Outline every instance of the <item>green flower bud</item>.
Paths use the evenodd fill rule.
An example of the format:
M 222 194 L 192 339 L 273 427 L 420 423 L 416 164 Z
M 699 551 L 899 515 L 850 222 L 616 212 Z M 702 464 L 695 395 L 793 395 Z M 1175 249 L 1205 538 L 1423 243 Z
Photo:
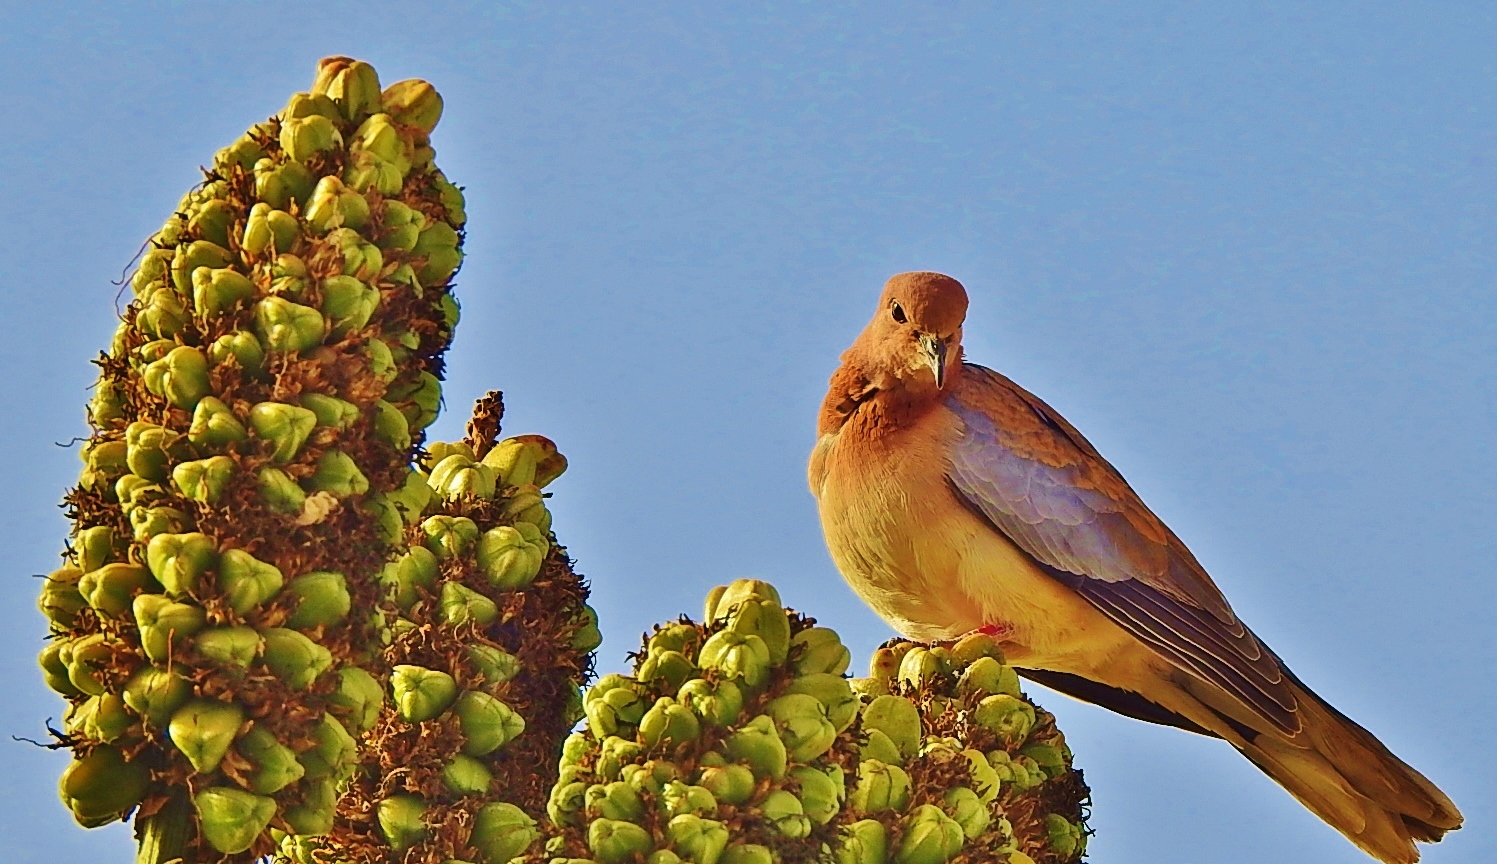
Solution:
M 165 507 L 135 508 L 129 515 L 135 540 L 139 542 L 147 542 L 151 538 L 162 533 L 174 533 L 181 532 L 187 527 L 188 519 L 185 513 L 175 508 Z
M 205 610 L 193 605 L 174 602 L 159 594 L 142 594 L 135 597 L 132 604 L 133 614 L 139 630 L 141 645 L 147 657 L 153 662 L 167 664 L 188 640 L 206 625 Z
M 68 567 L 57 570 L 45 577 L 42 590 L 38 600 L 39 608 L 53 626 L 54 630 L 71 628 L 79 611 L 88 605 L 78 586 L 83 573 L 76 568 Z
M 726 614 L 728 629 L 744 636 L 757 636 L 763 640 L 769 652 L 770 665 L 782 666 L 788 657 L 790 644 L 790 627 L 788 617 L 778 602 L 771 601 L 745 600 L 731 607 Z M 722 606 L 718 612 L 722 616 Z
M 142 592 L 151 592 L 161 589 L 147 569 L 134 564 L 112 563 L 84 575 L 78 581 L 78 591 L 88 604 L 104 616 L 118 617 L 129 613 L 135 595 Z
M 493 586 L 502 590 L 515 590 L 530 584 L 539 573 L 549 546 L 532 524 L 523 522 L 510 526 L 498 526 L 484 533 L 478 542 L 477 559 L 479 567 Z
M 638 680 L 649 681 L 661 680 L 672 689 L 679 689 L 696 671 L 695 664 L 678 651 L 650 652 L 641 663 L 637 673 Z
M 263 642 L 259 633 L 251 627 L 246 626 L 215 627 L 202 631 L 193 642 L 193 646 L 199 656 L 214 665 L 229 669 L 246 670 L 260 652 Z
M 444 247 L 438 247 L 427 253 L 427 260 L 417 271 L 417 277 L 424 285 L 439 285 L 446 282 L 458 269 L 464 256 L 460 249 Z M 418 237 L 418 248 L 422 243 Z
M 390 685 L 397 711 L 402 718 L 411 723 L 419 723 L 439 716 L 451 706 L 458 697 L 458 687 L 452 676 L 444 672 L 411 665 L 397 665 L 391 670 Z
M 165 398 L 175 406 L 191 411 L 199 400 L 210 392 L 207 374 L 207 359 L 200 349 L 186 346 L 177 346 L 161 359 L 147 365 L 143 371 L 143 379 L 148 390 L 158 396 Z
M 330 328 L 330 337 L 337 339 L 353 331 L 361 329 L 367 325 L 379 303 L 379 292 L 352 276 L 337 275 L 323 279 L 323 300 L 321 311 Z
M 589 846 L 600 864 L 624 864 L 649 851 L 653 844 L 650 834 L 642 827 L 627 821 L 606 819 L 596 819 L 589 824 L 588 837 Z
M 298 514 L 303 510 L 307 496 L 305 492 L 290 475 L 280 469 L 266 466 L 257 473 L 257 481 L 262 499 L 271 510 L 288 515 Z
M 696 864 L 717 864 L 727 846 L 730 836 L 727 826 L 720 822 L 702 818 L 693 814 L 682 814 L 672 818 L 667 826 L 666 836 L 681 859 Z
M 460 754 L 456 756 L 444 767 L 442 776 L 444 785 L 451 794 L 458 797 L 470 795 L 482 795 L 487 793 L 492 782 L 492 774 L 484 763 L 472 757 Z
M 477 626 L 484 627 L 496 621 L 499 616 L 499 610 L 494 601 L 483 595 L 454 581 L 448 581 L 443 584 L 440 600 L 440 607 L 443 621 L 452 626 L 458 626 L 471 621 Z
M 262 660 L 266 668 L 294 689 L 306 689 L 324 672 L 332 666 L 332 656 L 328 649 L 295 630 L 284 628 L 267 628 L 262 634 L 264 645 Z
M 221 365 L 233 360 L 238 367 L 251 376 L 261 376 L 265 370 L 265 350 L 255 334 L 245 331 L 234 331 L 218 338 L 209 346 L 208 356 L 210 363 L 215 366 Z
M 409 425 L 403 414 L 395 406 L 384 400 L 379 400 L 375 405 L 374 424 L 373 422 L 375 436 L 396 450 L 405 451 L 411 446 L 411 437 Z
M 913 757 L 918 751 L 921 737 L 921 727 L 919 711 L 910 700 L 897 696 L 881 696 L 870 702 L 863 712 L 862 727 L 865 731 L 878 730 L 887 735 L 905 758 Z
M 942 864 L 959 854 L 963 843 L 962 827 L 933 804 L 924 804 L 915 808 L 906 824 L 894 857 L 895 864 Z
M 771 701 L 765 710 L 775 721 L 790 759 L 799 762 L 808 762 L 825 753 L 834 742 L 837 734 L 835 727 L 827 720 L 825 707 L 814 697 L 802 694 L 788 694 Z
M 902 768 L 872 759 L 865 759 L 859 765 L 858 783 L 848 796 L 848 804 L 856 813 L 873 814 L 889 810 L 901 813 L 909 804 L 911 792 L 909 776 Z
M 963 755 L 968 759 L 974 789 L 983 803 L 988 804 L 995 800 L 999 794 L 1001 781 L 999 775 L 981 751 L 969 748 L 964 750 Z
M 443 105 L 442 98 L 431 84 L 421 79 L 409 79 L 392 84 L 382 92 L 380 106 L 398 123 L 414 127 L 429 136 L 440 119 Z
M 287 156 L 296 162 L 304 163 L 318 153 L 342 146 L 342 137 L 330 119 L 319 114 L 303 117 L 290 117 L 283 119 L 280 134 L 280 143 Z
M 518 737 L 525 729 L 525 720 L 501 701 L 486 693 L 475 691 L 464 691 L 456 700 L 453 710 L 459 721 L 465 741 L 461 752 L 471 756 L 482 756 L 490 753 Z
M 198 773 L 207 774 L 216 770 L 232 744 L 244 719 L 243 709 L 236 704 L 206 699 L 196 699 L 187 703 L 173 714 L 168 725 L 168 735 Z
M 244 550 L 230 549 L 220 555 L 218 571 L 218 587 L 235 613 L 243 615 L 272 597 L 281 589 L 284 580 L 281 571 L 273 565 L 260 561 Z
M 295 578 L 286 585 L 287 591 L 296 596 L 293 613 L 284 626 L 299 629 L 307 629 L 334 624 L 342 620 L 348 615 L 351 605 L 351 600 L 345 577 L 339 573 L 328 571 L 315 571 Z
M 982 698 L 973 715 L 973 721 L 995 733 L 1008 746 L 1020 745 L 1028 736 L 1036 721 L 1035 711 L 1032 706 L 1016 697 L 1005 694 L 998 694 Z
M 671 749 L 697 739 L 701 732 L 700 722 L 690 710 L 669 697 L 661 697 L 649 711 L 644 714 L 639 723 L 639 733 L 645 746 Z
M 325 713 L 313 730 L 314 746 L 299 755 L 298 759 L 305 769 L 306 776 L 311 779 L 331 777 L 340 783 L 352 769 L 357 759 L 357 744 L 346 729 L 333 715 Z
M 185 296 L 193 292 L 192 275 L 200 266 L 213 269 L 229 267 L 234 261 L 234 256 L 224 246 L 204 240 L 199 240 L 177 247 L 170 268 L 173 286 L 178 294 Z
M 214 539 L 200 533 L 182 534 L 159 534 L 151 538 L 147 546 L 146 555 L 148 565 L 152 573 L 170 595 L 179 596 L 195 593 L 200 577 L 214 566 L 218 557 Z
M 1021 695 L 1018 675 L 1013 669 L 990 657 L 980 657 L 971 663 L 962 674 L 958 686 L 958 693 L 979 693 L 987 695 L 1007 694 L 1016 697 Z
M 769 649 L 760 637 L 752 635 L 745 636 L 729 630 L 724 630 L 710 636 L 700 651 L 698 662 L 702 669 L 715 669 L 725 678 L 741 678 L 745 687 L 756 689 L 767 682 L 771 669 Z
M 152 666 L 145 666 L 133 674 L 124 687 L 122 695 L 125 704 L 156 727 L 166 726 L 172 717 L 185 703 L 192 693 L 192 686 L 184 679 L 168 670 Z
M 268 350 L 283 352 L 295 352 L 306 351 L 321 344 L 325 334 L 326 323 L 317 309 L 297 304 L 280 297 L 271 296 L 261 300 L 255 306 L 255 331 Z
M 302 803 L 283 808 L 282 817 L 295 835 L 306 836 L 317 836 L 329 833 L 333 826 L 338 795 L 336 782 L 330 777 L 319 780 L 308 780 L 300 784 Z
M 350 427 L 360 419 L 360 412 L 357 406 L 345 400 L 323 394 L 313 393 L 304 393 L 298 399 L 301 406 L 313 412 L 317 419 L 317 425 L 342 430 Z
M 235 462 L 227 456 L 216 456 L 205 459 L 181 463 L 173 469 L 172 477 L 175 484 L 187 498 L 206 504 L 214 504 L 223 493 L 235 469 Z
M 493 498 L 496 490 L 496 479 L 494 470 L 460 454 L 453 454 L 441 459 L 430 472 L 429 484 L 436 493 L 446 499 L 453 499 L 466 495 L 482 498 Z
M 233 208 L 225 201 L 213 199 L 203 203 L 188 221 L 188 229 L 202 238 L 222 247 L 228 247 L 228 231 L 235 214 Z
M 456 517 L 440 515 L 427 518 L 420 525 L 427 538 L 425 546 L 440 559 L 446 559 L 461 556 L 479 539 L 479 531 L 477 526 L 472 520 L 465 517 Z
M 756 782 L 753 772 L 743 765 L 722 765 L 702 768 L 698 782 L 701 787 L 707 789 L 718 801 L 733 805 L 743 805 L 751 799 L 755 790 Z
M 839 676 L 845 673 L 850 663 L 850 653 L 835 632 L 827 628 L 813 627 L 802 631 L 793 638 L 791 647 L 792 667 L 797 675 L 830 674 Z
M 127 762 L 119 749 L 111 746 L 99 746 L 82 759 L 73 761 L 63 773 L 59 785 L 60 797 L 83 827 L 95 827 L 113 821 L 141 801 L 150 785 L 150 771 L 141 761 Z
M 376 679 L 366 671 L 356 666 L 345 666 L 339 669 L 340 687 L 328 697 L 330 710 L 343 721 L 345 726 L 357 733 L 365 732 L 373 728 L 384 702 L 384 691 Z
M 767 777 L 777 780 L 784 779 L 788 755 L 784 744 L 779 735 L 772 718 L 766 715 L 759 715 L 728 736 L 725 742 L 724 751 L 728 758 L 747 764 L 758 777 Z
M 70 734 L 77 735 L 92 741 L 107 743 L 117 740 L 134 725 L 134 719 L 126 710 L 126 704 L 119 694 L 105 693 L 93 697 L 72 708 L 70 715 L 66 717 L 65 730 Z
M 325 233 L 335 228 L 346 227 L 357 230 L 362 228 L 367 222 L 370 214 L 368 202 L 360 193 L 347 187 L 338 177 L 329 175 L 321 178 L 312 192 L 304 217 L 312 228 L 319 233 Z
M 279 742 L 273 733 L 262 727 L 255 727 L 238 739 L 234 745 L 235 752 L 252 766 L 252 770 L 245 775 L 245 784 L 250 791 L 262 795 L 271 795 L 302 778 L 305 772 L 294 751 Z
M 441 382 L 429 372 L 420 372 L 409 385 L 392 386 L 391 390 L 385 395 L 402 411 L 412 429 L 424 429 L 435 420 L 440 408 L 441 398 Z
M 263 158 L 257 161 L 253 169 L 256 183 L 256 194 L 258 198 L 278 210 L 284 210 L 293 202 L 304 205 L 313 191 L 315 178 L 307 166 L 299 162 L 278 163 L 270 158 Z
M 977 839 L 987 828 L 992 816 L 988 807 L 972 789 L 965 787 L 957 787 L 943 792 L 942 807 L 949 817 L 959 824 L 966 839 Z
M 317 418 L 312 411 L 298 406 L 275 402 L 262 402 L 250 408 L 249 425 L 259 437 L 270 442 L 272 446 L 271 455 L 276 463 L 285 464 L 293 459 L 316 426 Z
M 873 819 L 863 819 L 843 828 L 836 851 L 836 864 L 887 864 L 887 830 L 881 822 Z
M 769 822 L 783 835 L 791 839 L 800 839 L 809 835 L 811 828 L 811 821 L 805 816 L 803 804 L 794 794 L 782 789 L 776 789 L 768 794 L 759 804 L 759 808 L 764 818 Z
M 130 424 L 125 432 L 127 449 L 126 462 L 131 472 L 151 482 L 160 483 L 167 479 L 169 462 L 182 453 L 181 438 L 179 434 L 153 424 L 138 421 Z
M 246 433 L 240 420 L 226 404 L 211 396 L 200 399 L 192 414 L 192 425 L 187 432 L 187 440 L 205 448 L 214 448 L 243 440 Z
M 517 806 L 504 802 L 485 804 L 475 816 L 473 830 L 468 843 L 479 851 L 479 864 L 503 864 L 521 855 L 540 837 L 536 822 Z
M 522 668 L 518 658 L 494 646 L 478 644 L 468 647 L 467 654 L 470 663 L 483 678 L 486 684 L 493 685 L 505 683 L 518 675 Z
M 377 818 L 382 834 L 394 852 L 403 852 L 425 839 L 426 827 L 423 820 L 426 808 L 424 802 L 416 795 L 400 794 L 382 800 L 377 807 Z

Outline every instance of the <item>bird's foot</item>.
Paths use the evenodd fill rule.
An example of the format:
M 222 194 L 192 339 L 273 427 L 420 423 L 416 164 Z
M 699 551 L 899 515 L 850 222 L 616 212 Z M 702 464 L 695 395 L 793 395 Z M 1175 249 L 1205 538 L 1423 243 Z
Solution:
M 1013 628 L 1009 625 L 1005 624 L 985 624 L 972 632 L 986 635 L 996 640 L 1001 640 L 1012 633 Z

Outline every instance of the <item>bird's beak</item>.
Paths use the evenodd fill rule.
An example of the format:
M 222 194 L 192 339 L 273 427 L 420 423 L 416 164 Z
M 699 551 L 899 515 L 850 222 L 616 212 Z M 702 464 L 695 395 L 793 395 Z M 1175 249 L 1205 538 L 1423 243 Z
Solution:
M 944 383 L 947 346 L 945 341 L 933 335 L 923 333 L 918 336 L 919 345 L 923 356 L 933 372 L 937 388 L 941 389 Z

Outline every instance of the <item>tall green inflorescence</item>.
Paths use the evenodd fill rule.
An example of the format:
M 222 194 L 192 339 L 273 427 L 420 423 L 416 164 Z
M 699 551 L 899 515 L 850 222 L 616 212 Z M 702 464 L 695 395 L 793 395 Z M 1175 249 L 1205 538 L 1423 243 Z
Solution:
M 782 607 L 776 591 L 764 582 L 740 580 L 709 595 L 704 626 L 685 619 L 657 628 L 636 658 L 633 676 L 604 675 L 584 698 L 587 728 L 569 737 L 548 807 L 549 840 L 525 860 L 555 864 L 772 864 L 779 861 L 850 864 L 941 864 L 945 862 L 1055 864 L 1080 860 L 1086 844 L 1082 810 L 1087 791 L 1051 718 L 1024 698 L 992 640 L 978 634 L 948 648 L 896 643 L 875 655 L 873 676 L 853 682 L 844 677 L 850 656 L 834 632 Z
M 339 806 L 339 824 L 323 839 L 287 838 L 280 858 L 295 864 L 335 861 L 345 864 L 466 862 L 502 864 L 526 851 L 538 837 L 563 740 L 581 716 L 581 686 L 591 674 L 593 652 L 601 640 L 594 612 L 586 605 L 587 590 L 553 535 L 543 489 L 564 471 L 567 462 L 549 440 L 535 435 L 496 441 L 503 404 L 495 392 L 479 402 L 465 442 L 429 444 L 423 478 L 432 495 L 420 522 L 408 531 L 406 548 L 381 573 L 383 658 L 390 671 L 385 702 L 364 745 L 360 768 Z
M 412 458 L 440 404 L 442 361 L 458 315 L 449 283 L 461 260 L 462 195 L 433 165 L 429 136 L 441 112 L 441 97 L 424 81 L 403 81 L 382 90 L 372 66 L 341 57 L 321 62 L 313 89 L 215 155 L 212 167 L 151 242 L 132 279 L 134 295 L 108 353 L 88 413 L 93 432 L 83 450 L 84 472 L 66 500 L 74 525 L 64 567 L 47 577 L 40 601 L 53 633 L 39 659 L 48 684 L 70 702 L 60 740 L 76 757 L 61 778 L 61 797 L 81 824 L 92 827 L 136 814 L 142 861 L 250 861 L 273 851 L 272 830 L 311 837 L 331 830 L 335 800 L 356 770 L 356 740 L 374 725 L 385 700 L 378 630 L 367 617 L 382 597 L 379 575 L 421 508 Z

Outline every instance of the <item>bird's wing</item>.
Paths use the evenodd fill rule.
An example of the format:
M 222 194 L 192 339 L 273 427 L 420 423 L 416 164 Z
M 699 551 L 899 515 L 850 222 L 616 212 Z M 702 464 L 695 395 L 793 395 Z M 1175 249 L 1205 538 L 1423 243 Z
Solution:
M 1044 402 L 992 370 L 969 364 L 947 404 L 963 426 L 950 455 L 949 484 L 961 500 L 1060 581 L 1072 587 L 1102 613 L 1176 665 L 1227 690 L 1269 722 L 1291 736 L 1300 728 L 1296 700 L 1277 660 L 1237 618 L 1195 558 L 1084 437 Z

